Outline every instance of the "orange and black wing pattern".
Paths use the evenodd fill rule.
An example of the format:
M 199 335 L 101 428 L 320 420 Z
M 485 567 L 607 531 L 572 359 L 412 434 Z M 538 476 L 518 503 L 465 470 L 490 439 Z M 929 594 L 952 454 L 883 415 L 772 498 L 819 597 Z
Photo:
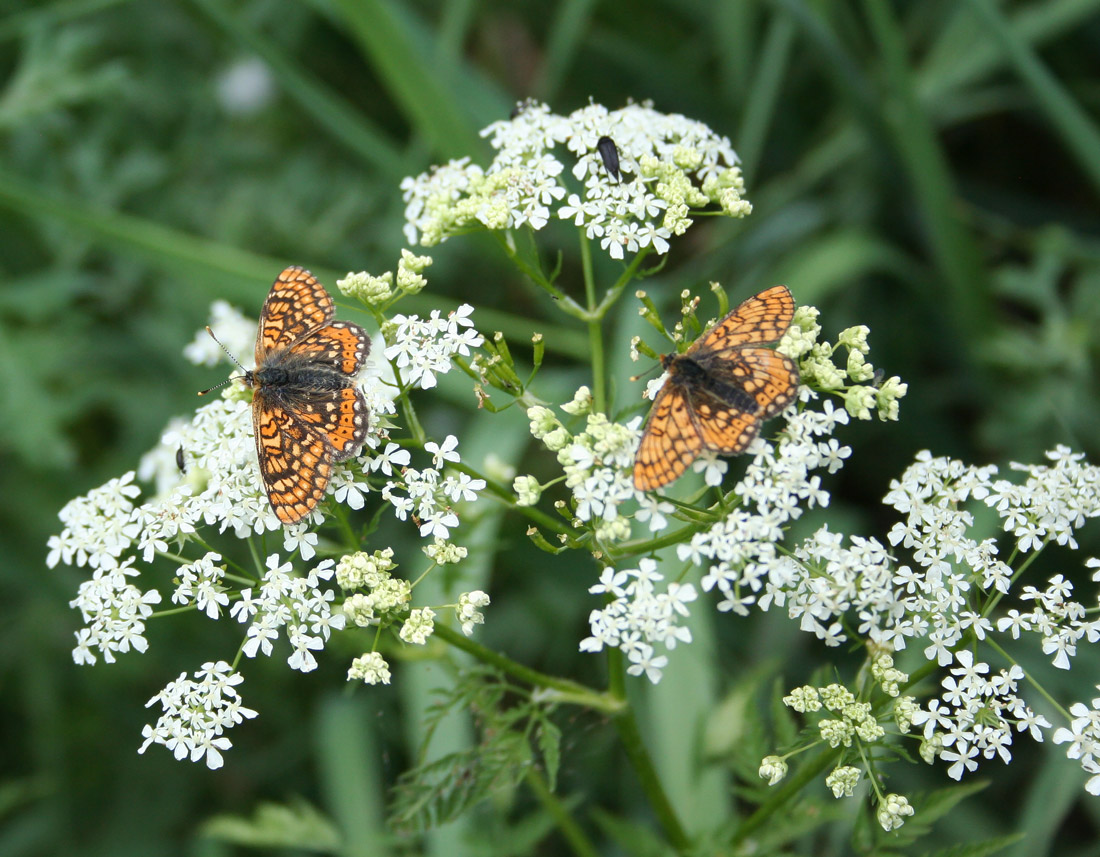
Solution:
M 715 356 L 721 356 L 748 345 L 772 344 L 779 341 L 791 323 L 795 308 L 795 302 L 788 288 L 783 285 L 775 285 L 746 300 L 717 323 L 688 349 L 688 355 L 695 351 L 704 351 Z
M 283 405 L 270 402 L 257 390 L 253 408 L 254 426 L 261 479 L 273 510 L 283 524 L 296 524 L 314 509 L 323 497 L 332 474 L 333 462 L 331 447 L 320 428 L 307 422 L 301 415 Z
M 798 367 L 790 358 L 764 346 L 780 340 L 794 315 L 794 300 L 786 286 L 774 286 L 743 302 L 681 354 L 663 357 L 669 376 L 661 388 L 644 428 L 633 469 L 634 485 L 638 490 L 647 491 L 663 487 L 682 475 L 703 449 L 728 456 L 744 452 L 759 431 L 761 422 L 779 413 L 796 398 L 799 379 Z
M 263 363 L 269 353 L 288 348 L 308 332 L 325 325 L 333 318 L 335 311 L 334 303 L 331 297 L 315 277 L 308 271 L 298 266 L 290 266 L 283 270 L 276 279 L 261 310 L 255 353 L 257 368 Z
M 355 380 L 370 351 L 370 339 L 362 328 L 350 322 L 333 321 L 334 303 L 322 285 L 305 269 L 292 265 L 278 276 L 261 311 L 256 348 L 257 368 L 245 375 L 245 383 L 253 387 L 253 421 L 261 480 L 275 514 L 284 525 L 296 523 L 308 515 L 322 500 L 336 463 L 355 455 L 366 440 L 369 412 L 366 398 Z
M 635 460 L 633 473 L 635 487 L 642 491 L 654 490 L 670 483 L 684 473 L 704 447 L 702 439 L 692 415 L 686 391 L 682 385 L 667 382 L 658 393 L 652 410 L 645 425 L 642 438 Z

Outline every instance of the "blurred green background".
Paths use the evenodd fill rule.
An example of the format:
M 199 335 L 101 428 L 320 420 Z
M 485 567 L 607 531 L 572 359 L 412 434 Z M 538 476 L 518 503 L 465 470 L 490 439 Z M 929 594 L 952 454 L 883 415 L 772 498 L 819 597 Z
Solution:
M 342 853 L 561 853 L 565 846 L 528 796 L 511 796 L 423 840 L 382 838 L 385 790 L 406 767 L 418 736 L 416 718 L 441 670 L 400 664 L 391 688 L 346 690 L 342 676 L 354 648 L 330 651 L 315 674 L 291 674 L 282 661 L 246 663 L 245 701 L 262 715 L 238 730 L 224 770 L 173 761 L 159 746 L 138 757 L 144 702 L 179 672 L 236 651 L 237 639 L 224 622 L 154 623 L 150 654 L 78 669 L 68 655 L 79 617 L 67 607 L 82 573 L 44 567 L 45 545 L 65 501 L 135 466 L 170 417 L 192 411 L 196 392 L 225 376 L 188 365 L 180 355 L 220 297 L 255 315 L 276 273 L 289 262 L 308 266 L 329 286 L 347 270 L 392 271 L 403 242 L 399 180 L 454 156 L 490 157 L 476 131 L 531 95 L 565 114 L 593 99 L 613 109 L 632 98 L 706 122 L 740 151 L 754 215 L 736 223 L 705 219 L 674 244 L 667 267 L 644 287 L 671 313 L 680 290 L 722 281 L 734 302 L 778 281 L 821 310 L 827 336 L 858 322 L 871 326 L 872 361 L 910 384 L 898 424 L 859 424 L 842 436 L 856 454 L 837 480 L 829 519 L 856 532 L 881 535 L 890 524 L 879 500 L 919 448 L 981 462 L 1033 461 L 1057 442 L 1100 457 L 1096 371 L 1100 336 L 1100 3 L 1092 0 L 864 2 L 673 0 L 536 2 L 112 0 L 0 1 L 0 480 L 0 855 L 230 854 L 241 849 L 199 834 L 200 825 L 219 812 L 249 816 L 266 802 L 313 804 L 343 831 Z M 767 741 L 737 735 L 737 709 L 771 670 L 793 684 L 820 653 L 779 616 L 742 620 L 701 617 L 700 681 L 638 695 L 646 726 L 675 802 L 687 806 L 701 783 L 719 791 L 695 806 L 728 806 L 728 780 L 700 778 L 694 760 L 706 754 L 714 771 L 749 770 Z M 499 552 L 479 560 L 494 602 L 480 640 L 544 671 L 600 682 L 598 659 L 578 654 L 595 566 L 562 569 L 526 545 L 520 518 L 502 518 Z M 1097 799 L 1085 799 L 1081 770 L 1048 745 L 982 767 L 990 786 L 936 826 L 929 848 L 980 835 L 1026 832 L 1015 854 L 1097 854 Z M 515 344 L 543 330 L 551 349 L 542 390 L 567 395 L 583 378 L 583 333 L 524 291 L 489 239 L 478 237 L 439 246 L 418 310 L 470 300 L 483 330 L 504 330 Z M 610 842 L 615 825 L 583 807 L 647 819 L 603 721 L 569 711 L 560 793 Z M 475 456 L 494 450 L 534 471 L 521 419 L 502 431 L 476 414 L 468 389 L 446 387 L 421 403 L 431 431 L 458 433 Z M 1091 697 L 1100 659 L 1085 651 L 1052 688 L 1063 702 Z M 620 355 L 619 407 L 627 403 L 625 348 L 637 305 L 627 298 L 609 335 Z M 943 768 L 899 770 L 914 789 L 945 786 Z M 576 240 L 565 234 L 563 287 L 578 292 Z M 1085 580 L 1079 555 L 1044 556 L 1045 568 Z M 806 853 L 847 853 L 846 821 Z M 684 695 L 694 695 L 699 721 L 684 723 Z M 1084 550 L 1100 551 L 1087 529 Z

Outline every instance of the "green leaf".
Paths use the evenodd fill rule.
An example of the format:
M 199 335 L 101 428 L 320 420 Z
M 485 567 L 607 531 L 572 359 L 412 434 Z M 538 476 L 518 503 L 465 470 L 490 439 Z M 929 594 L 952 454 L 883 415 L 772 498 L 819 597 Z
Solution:
M 405 156 L 384 131 L 371 123 L 348 102 L 324 85 L 289 55 L 284 47 L 268 39 L 227 11 L 226 4 L 212 0 L 190 0 L 193 4 L 215 24 L 228 33 L 248 50 L 260 56 L 269 67 L 283 89 L 305 114 L 311 116 L 320 126 L 362 158 L 364 162 L 385 173 L 396 183 L 409 171 Z
M 214 816 L 201 826 L 201 835 L 229 843 L 253 847 L 276 848 L 297 848 L 318 853 L 338 853 L 342 847 L 340 835 L 329 819 L 304 800 L 296 798 L 291 804 L 260 803 L 250 818 L 229 814 Z
M 480 802 L 514 789 L 521 783 L 532 761 L 531 750 L 524 736 L 515 732 L 498 732 L 480 745 L 443 756 L 439 759 L 404 772 L 394 788 L 389 821 L 395 829 L 404 832 L 422 832 L 455 819 Z
M 557 777 L 560 766 L 561 750 L 561 730 L 546 716 L 539 718 L 535 733 L 537 744 L 545 769 L 548 787 L 550 791 L 555 791 L 557 786 Z
M 984 780 L 974 780 L 969 782 L 943 788 L 932 792 L 918 802 L 914 801 L 921 822 L 929 825 L 944 816 L 952 809 L 965 799 L 984 790 L 989 786 L 989 782 Z
M 399 6 L 386 0 L 334 0 L 352 34 L 412 126 L 429 140 L 435 152 L 446 158 L 474 155 L 485 150 L 486 146 L 470 123 L 468 114 L 458 108 L 462 100 L 449 84 L 454 75 L 438 74 L 435 44 L 415 41 L 413 32 L 401 15 Z
M 597 805 L 590 810 L 592 818 L 605 834 L 619 845 L 623 853 L 636 857 L 669 857 L 675 853 L 669 844 L 655 834 L 655 828 L 646 823 L 624 820 L 605 811 Z
M 1045 114 L 1094 186 L 1094 191 L 1100 191 L 1100 129 L 1069 95 L 1065 88 L 1007 23 L 1003 15 L 987 0 L 969 0 L 969 5 L 979 16 L 985 28 L 999 44 L 1011 66 L 1033 93 L 1036 108 Z
M 987 857 L 1001 852 L 1024 839 L 1025 834 L 1017 833 L 971 843 L 964 843 L 925 853 L 924 857 Z

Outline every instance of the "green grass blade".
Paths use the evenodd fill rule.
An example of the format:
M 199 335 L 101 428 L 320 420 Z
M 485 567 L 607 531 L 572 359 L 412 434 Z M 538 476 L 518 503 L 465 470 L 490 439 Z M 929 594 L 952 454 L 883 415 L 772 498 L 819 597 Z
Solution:
M 387 175 L 396 183 L 410 171 L 402 152 L 384 133 L 366 120 L 361 113 L 311 75 L 279 45 L 241 23 L 234 15 L 226 11 L 225 5 L 215 0 L 190 0 L 202 14 L 249 50 L 260 56 L 270 68 L 284 91 L 301 109 L 338 140 L 369 164 Z
M 552 103 L 560 90 L 563 79 L 575 60 L 578 49 L 586 33 L 595 0 L 567 0 L 558 5 L 558 10 L 549 29 L 545 58 L 534 91 L 543 100 Z
M 1100 192 L 1100 131 L 1025 42 L 1015 34 L 1004 18 L 988 0 L 969 0 L 969 5 L 981 19 L 1003 51 L 1010 64 L 1035 97 L 1037 108 L 1045 114 L 1096 188 Z
M 939 144 L 931 119 L 917 99 L 903 34 L 888 8 L 875 0 L 865 0 L 864 7 L 884 65 L 890 100 L 886 110 L 896 152 L 900 157 L 926 230 L 929 248 L 946 282 L 956 329 L 967 332 L 967 341 L 974 341 L 991 323 L 989 287 L 977 247 L 968 228 L 961 220 L 956 204 L 957 196 L 946 158 Z
M 676 812 L 690 834 L 698 834 L 710 829 L 715 819 L 728 817 L 731 809 L 729 776 L 718 766 L 704 767 L 700 758 L 701 740 L 707 721 L 717 705 L 719 665 L 714 613 L 693 610 L 680 624 L 692 632 L 692 643 L 667 652 L 669 663 L 659 684 L 647 688 L 645 712 L 642 716 L 647 725 L 646 736 L 652 748 L 653 760 Z M 671 581 L 681 571 L 682 565 L 671 550 L 658 560 L 658 571 Z
M 386 0 L 335 0 L 335 4 L 350 32 L 413 128 L 428 140 L 436 153 L 446 158 L 474 155 L 486 150 L 486 146 L 468 120 L 468 114 L 458 108 L 466 99 L 454 89 L 455 74 L 439 74 L 437 48 L 434 43 L 419 44 L 399 15 L 397 7 Z
M 38 4 L 0 20 L 0 41 L 18 37 L 31 27 L 55 27 L 61 24 L 96 13 L 117 5 L 132 2 L 132 0 L 63 0 L 47 5 Z
M 790 57 L 790 51 L 794 38 L 794 26 L 788 16 L 779 15 L 773 18 L 766 33 L 756 76 L 748 92 L 748 97 L 738 136 L 737 151 L 742 160 L 743 171 L 750 179 L 755 173 L 767 134 L 773 120 Z
M 25 216 L 59 221 L 112 246 L 123 253 L 137 256 L 178 276 L 188 278 L 196 289 L 207 293 L 207 299 L 220 298 L 246 306 L 254 305 L 258 283 L 267 284 L 288 261 L 246 251 L 131 215 L 92 206 L 77 200 L 48 194 L 0 170 L 0 206 Z M 548 350 L 581 359 L 588 355 L 587 336 L 581 332 L 490 309 L 478 309 L 476 319 L 480 329 L 497 330 L 517 340 L 528 340 L 533 330 L 544 333 Z M 455 299 L 425 293 L 407 297 L 403 305 L 408 311 L 422 313 L 435 309 L 450 310 L 459 304 Z M 335 271 L 299 259 L 331 286 L 347 271 Z
M 984 28 L 977 26 L 971 16 L 957 15 L 948 25 L 927 55 L 919 74 L 918 88 L 922 101 L 931 107 L 950 92 L 984 79 L 1003 65 L 1005 55 L 992 40 L 981 38 L 985 33 Z M 1031 46 L 1042 44 L 1070 32 L 1100 11 L 1100 0 L 1041 0 L 1016 12 L 1006 24 L 1020 41 Z
M 384 822 L 386 793 L 377 731 L 382 705 L 367 693 L 361 692 L 354 697 L 329 695 L 322 703 L 316 722 L 314 739 L 317 749 L 318 775 L 325 797 L 325 806 L 344 835 L 340 854 L 344 857 L 382 857 L 390 852 L 388 831 Z
M 722 99 L 726 104 L 741 105 L 751 93 L 750 86 L 756 51 L 756 35 L 759 29 L 758 20 L 761 10 L 755 3 L 715 3 L 713 9 L 713 51 L 720 70 L 718 77 Z

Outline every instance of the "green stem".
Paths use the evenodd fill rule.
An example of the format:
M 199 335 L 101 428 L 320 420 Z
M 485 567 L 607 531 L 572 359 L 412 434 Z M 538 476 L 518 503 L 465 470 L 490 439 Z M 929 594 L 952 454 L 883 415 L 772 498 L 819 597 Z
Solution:
M 333 517 L 336 519 L 338 526 L 346 541 L 346 551 L 354 551 L 358 549 L 360 542 L 350 524 L 347 508 L 340 504 L 333 503 Z
M 811 781 L 820 775 L 835 759 L 839 751 L 831 748 L 826 750 L 802 767 L 778 790 L 751 815 L 740 824 L 732 837 L 731 844 L 741 843 L 781 808 L 790 806 L 791 799 Z
M 627 542 L 616 548 L 608 548 L 607 553 L 609 559 L 614 560 L 635 556 L 648 554 L 657 550 L 690 541 L 691 537 L 697 532 L 707 527 L 713 526 L 715 521 L 711 520 L 683 527 L 673 532 L 652 539 Z
M 399 399 L 402 413 L 406 421 L 406 427 L 415 441 L 422 447 L 427 441 L 427 434 L 420 423 L 409 396 L 409 389 L 402 386 L 402 391 Z M 400 378 L 397 367 L 393 366 L 394 376 Z
M 1014 573 L 1009 583 L 1010 592 L 1012 587 L 1026 570 L 1039 555 L 1049 542 L 1045 542 L 1027 558 Z M 997 606 L 1005 594 L 995 589 L 994 593 L 985 607 L 981 612 L 982 618 L 987 618 Z M 1015 557 L 1015 551 L 1013 557 L 1010 557 L 1008 562 L 1009 566 Z
M 549 294 L 554 300 L 556 305 L 567 314 L 577 318 L 584 318 L 587 311 L 559 289 L 540 271 L 528 264 L 517 252 L 514 245 L 502 230 L 491 230 L 490 233 L 498 242 L 510 261 L 514 263 L 527 278 Z
M 252 558 L 256 568 L 256 578 L 262 578 L 266 566 L 261 556 L 255 538 L 249 538 L 247 541 Z
M 601 320 L 613 304 L 617 301 L 625 287 L 633 280 L 640 265 L 650 252 L 650 247 L 640 249 L 612 287 L 608 290 L 600 304 L 593 310 L 593 314 Z M 589 243 L 584 240 L 584 247 Z
M 489 478 L 483 473 L 461 462 L 448 462 L 448 466 L 475 478 L 482 478 L 486 483 L 486 489 L 507 504 L 509 508 L 527 517 L 540 526 L 555 533 L 570 535 L 574 530 L 565 523 L 533 507 L 518 506 L 513 492 L 505 486 Z
M 587 307 L 589 315 L 587 323 L 589 332 L 590 354 L 592 364 L 594 409 L 596 413 L 606 413 L 607 409 L 604 350 L 602 338 L 602 319 L 595 315 L 597 308 L 593 268 L 590 244 L 583 230 L 579 230 L 580 246 Z
M 617 699 L 621 700 L 625 704 L 626 691 L 625 686 L 625 671 L 622 652 L 618 647 L 606 648 L 609 678 L 609 693 Z
M 1072 718 L 1067 710 L 1048 693 L 1042 685 L 1034 680 L 1030 672 L 1024 669 L 1025 677 L 1030 685 L 1054 708 L 1065 718 L 1068 723 Z M 989 645 L 1003 657 L 1005 661 L 1014 665 L 1018 665 L 1016 661 L 991 637 L 987 636 L 985 642 Z
M 640 785 L 647 796 L 650 805 L 672 847 L 679 853 L 686 853 L 690 847 L 690 841 L 666 793 L 650 756 L 643 742 L 632 710 L 626 708 L 621 715 L 615 718 L 615 725 L 624 749 L 631 764 Z
M 150 619 L 158 619 L 169 616 L 189 612 L 195 612 L 199 608 L 194 603 L 182 606 L 159 611 L 152 612 L 149 616 Z
M 466 637 L 458 631 L 442 623 L 436 623 L 434 632 L 437 637 L 479 660 L 542 690 L 536 696 L 540 701 L 580 705 L 612 716 L 625 709 L 625 702 L 606 693 L 598 693 L 579 683 L 541 673 L 512 660 Z
M 599 852 L 560 800 L 553 794 L 540 774 L 532 767 L 527 770 L 526 782 L 543 807 L 554 820 L 573 852 L 581 857 L 598 857 Z

